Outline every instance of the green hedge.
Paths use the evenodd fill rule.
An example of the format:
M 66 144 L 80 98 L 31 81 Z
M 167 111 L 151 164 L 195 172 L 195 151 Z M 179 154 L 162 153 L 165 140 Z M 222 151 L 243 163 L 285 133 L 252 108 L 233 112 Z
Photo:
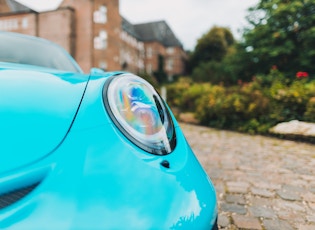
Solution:
M 251 133 L 267 133 L 269 128 L 280 122 L 289 121 L 294 119 L 315 122 L 315 82 L 308 79 L 287 80 L 280 72 L 272 72 L 270 75 L 257 77 L 250 83 L 240 83 L 236 86 L 225 87 L 222 85 L 213 85 L 209 83 L 195 83 L 189 78 L 182 78 L 177 82 L 167 86 L 168 92 L 168 102 L 171 107 L 175 107 L 182 112 L 193 112 L 201 124 L 213 127 L 236 130 Z

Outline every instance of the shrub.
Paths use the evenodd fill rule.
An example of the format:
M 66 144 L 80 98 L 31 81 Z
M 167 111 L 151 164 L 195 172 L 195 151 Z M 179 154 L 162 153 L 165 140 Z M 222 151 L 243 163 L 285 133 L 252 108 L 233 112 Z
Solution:
M 192 84 L 188 89 L 184 91 L 181 98 L 180 97 L 181 109 L 184 111 L 196 111 L 197 105 L 199 100 L 203 95 L 208 94 L 210 93 L 211 89 L 211 85 L 207 83 L 203 83 L 201 84 Z
M 315 82 L 308 79 L 287 79 L 276 69 L 266 77 L 262 76 L 255 77 L 252 82 L 248 83 L 241 82 L 237 85 L 226 87 L 222 85 L 215 85 L 208 83 L 194 83 L 190 78 L 182 78 L 177 82 L 167 86 L 168 90 L 169 105 L 178 107 L 181 111 L 193 112 L 201 124 L 214 127 L 241 131 L 251 133 L 267 133 L 269 128 L 280 122 L 294 120 L 301 120 L 315 122 Z
M 201 63 L 198 67 L 193 70 L 192 77 L 195 80 L 193 81 L 201 82 L 205 82 L 218 83 L 222 80 L 220 68 L 220 63 L 215 61 L 211 61 L 209 62 Z
M 282 82 L 278 81 L 274 81 L 270 89 L 270 98 L 272 99 L 273 103 L 272 107 L 272 111 L 270 115 L 272 119 L 274 119 L 279 122 L 286 121 L 295 120 L 303 120 L 303 115 L 306 109 L 306 105 L 309 97 L 304 81 L 294 81 L 289 85 L 287 85 Z
M 304 114 L 304 120 L 307 121 L 311 122 L 315 122 L 315 97 L 311 97 L 308 102 L 306 106 L 306 110 Z
M 140 72 L 142 73 L 138 73 L 139 76 L 149 82 L 154 88 L 158 89 L 159 85 L 159 84 L 155 77 L 145 72 Z
M 244 86 L 234 87 L 230 87 L 227 89 L 221 86 L 212 86 L 210 93 L 202 97 L 199 101 L 196 113 L 197 119 L 203 124 L 221 128 L 235 129 L 241 131 L 249 131 L 253 133 L 257 132 L 260 122 L 259 120 L 264 119 L 268 113 L 269 100 L 259 90 L 250 91 L 251 85 L 244 85 Z
M 177 82 L 167 85 L 167 98 L 168 104 L 172 107 L 183 107 L 181 99 L 185 91 L 187 91 L 189 88 L 193 83 L 192 79 L 191 78 L 181 77 L 183 78 L 179 78 L 179 79 Z
M 196 108 L 196 118 L 203 124 L 218 127 L 223 127 L 225 123 L 225 116 L 220 116 L 220 114 L 224 113 L 229 108 L 224 108 L 222 101 L 224 100 L 225 94 L 225 88 L 221 86 L 212 86 L 207 94 L 202 95 L 200 99 L 198 100 L 198 104 Z

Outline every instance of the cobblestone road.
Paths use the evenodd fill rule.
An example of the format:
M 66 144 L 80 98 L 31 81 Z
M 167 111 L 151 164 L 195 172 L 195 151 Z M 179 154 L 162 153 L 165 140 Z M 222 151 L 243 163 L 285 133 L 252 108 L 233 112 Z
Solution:
M 238 133 L 213 129 L 180 123 L 182 128 L 195 153 L 214 183 L 217 191 L 219 210 L 219 225 L 221 229 L 245 229 L 286 230 L 296 229 L 303 230 L 315 230 L 315 145 L 271 138 L 267 137 L 246 135 Z

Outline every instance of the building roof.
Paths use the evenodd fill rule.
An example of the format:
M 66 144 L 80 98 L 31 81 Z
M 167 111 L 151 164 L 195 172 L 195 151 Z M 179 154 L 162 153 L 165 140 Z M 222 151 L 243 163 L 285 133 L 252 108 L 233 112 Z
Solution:
M 160 21 L 152 22 L 137 24 L 132 24 L 122 17 L 123 18 L 122 23 L 122 29 L 139 40 L 145 42 L 157 41 L 167 47 L 172 47 L 177 46 L 182 47 L 182 45 L 166 22 L 164 20 Z
M 19 3 L 13 0 L 6 0 L 6 2 L 8 6 L 12 12 L 26 12 L 31 11 L 31 9 L 27 7 L 26 6 Z
M 122 24 L 122 30 L 126 32 L 132 36 L 139 40 L 141 40 L 140 36 L 139 35 L 136 31 L 133 24 L 128 21 L 128 20 L 121 16 L 122 20 L 121 26 Z
M 178 46 L 182 47 L 182 45 L 166 22 L 164 20 L 160 21 L 153 22 L 138 24 L 134 25 L 134 27 L 136 31 L 139 35 L 141 37 L 142 41 L 158 41 L 167 47 L 176 46 Z
M 26 11 L 31 9 L 32 10 L 37 12 L 41 12 L 55 10 L 60 6 L 63 1 L 64 0 L 44 0 L 46 1 L 40 0 L 5 0 L 8 2 L 7 3 L 13 12 L 20 11 Z

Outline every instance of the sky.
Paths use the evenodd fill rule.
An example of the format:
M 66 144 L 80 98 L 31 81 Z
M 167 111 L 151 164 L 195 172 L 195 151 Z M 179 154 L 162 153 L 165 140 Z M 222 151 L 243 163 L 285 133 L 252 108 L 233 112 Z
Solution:
M 230 28 L 235 38 L 239 40 L 242 34 L 238 31 L 247 25 L 245 17 L 248 15 L 247 9 L 257 4 L 260 0 L 120 0 L 120 14 L 130 22 L 134 24 L 161 20 L 165 20 L 177 37 L 182 43 L 185 50 L 193 50 L 199 38 L 210 30 L 214 26 L 226 27 Z

